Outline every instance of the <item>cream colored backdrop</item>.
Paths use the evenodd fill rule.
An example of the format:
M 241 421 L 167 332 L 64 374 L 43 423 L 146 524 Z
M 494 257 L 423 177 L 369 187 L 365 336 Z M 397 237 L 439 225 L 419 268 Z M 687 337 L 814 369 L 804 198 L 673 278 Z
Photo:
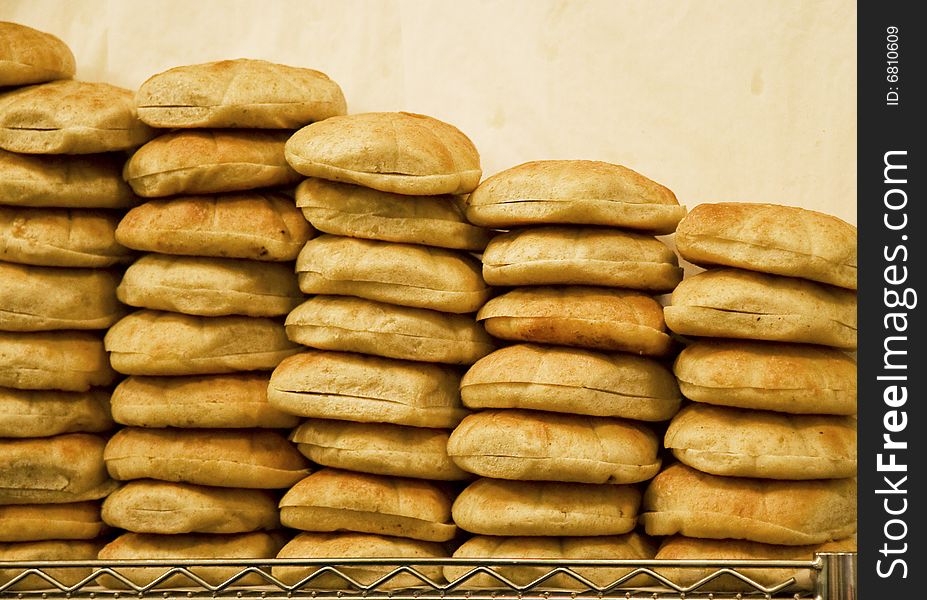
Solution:
M 851 0 L 15 0 L 0 0 L 0 17 L 57 34 L 75 50 L 79 79 L 106 81 L 134 89 L 150 75 L 174 66 L 234 57 L 259 58 L 323 70 L 342 85 L 351 111 L 404 110 L 426 113 L 457 125 L 474 140 L 483 158 L 484 177 L 529 159 L 586 158 L 622 163 L 672 188 L 684 205 L 727 200 L 792 204 L 823 211 L 856 223 L 856 3 Z

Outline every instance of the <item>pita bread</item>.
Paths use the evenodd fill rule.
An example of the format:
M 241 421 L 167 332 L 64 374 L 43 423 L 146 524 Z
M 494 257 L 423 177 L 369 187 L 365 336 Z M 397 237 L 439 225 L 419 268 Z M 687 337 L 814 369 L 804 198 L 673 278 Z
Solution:
M 26 562 L 76 560 L 82 561 L 95 560 L 102 545 L 101 541 L 55 540 L 36 541 L 0 544 L 0 561 L 22 561 Z M 43 571 L 66 587 L 75 585 L 90 575 L 94 569 L 87 567 L 48 569 Z M 49 590 L 53 593 L 60 593 L 58 589 L 37 575 L 30 575 L 4 591 Z M 22 573 L 22 569 L 0 569 L 0 586 Z
M 283 194 L 249 192 L 214 196 L 184 196 L 161 200 L 151 200 L 129 211 L 120 222 L 115 234 L 118 242 L 132 249 L 165 254 L 244 259 L 263 261 L 293 261 L 306 242 L 315 233 L 293 204 L 292 200 Z
M 48 540 L 88 540 L 96 538 L 104 532 L 104 525 L 100 517 L 100 506 L 98 502 L 87 501 L 63 504 L 32 504 L 0 506 L 0 542 L 26 542 Z
M 468 199 L 467 217 L 470 222 L 480 226 L 498 228 L 542 224 L 602 225 L 650 231 L 656 233 L 671 233 L 685 213 L 685 208 L 679 205 L 675 195 L 667 188 L 623 166 L 598 161 L 578 160 L 546 160 L 525 163 L 501 172 L 483 181 Z
M 496 337 L 508 340 L 583 347 L 598 350 L 620 351 L 653 356 L 664 356 L 670 349 L 672 339 L 666 334 L 660 305 L 651 297 L 631 290 L 575 286 L 516 288 L 487 302 L 477 314 L 477 320 L 484 322 L 487 332 Z
M 110 411 L 110 392 L 106 389 L 96 388 L 86 392 L 67 392 L 52 390 L 21 390 L 0 387 L 0 438 L 28 438 L 52 436 L 65 433 L 99 433 L 111 430 L 114 426 Z
M 572 348 L 529 344 L 517 344 L 497 350 L 477 361 L 465 374 L 461 381 L 460 391 L 463 404 L 470 409 L 494 408 L 535 410 L 606 417 L 620 417 L 645 421 L 661 421 L 670 419 L 679 409 L 681 396 L 674 376 L 665 366 L 652 359 L 624 354 L 607 354 Z
M 60 80 L 21 88 L 0 95 L 0 147 L 11 152 L 30 154 L 91 154 L 130 149 L 142 145 L 156 135 L 154 130 L 138 120 L 132 91 L 105 83 L 95 83 L 70 80 Z
M 0 386 L 25 390 L 58 390 L 78 392 L 88 391 L 93 386 L 105 386 L 112 383 L 117 376 L 111 367 L 101 339 L 95 333 L 72 331 L 36 332 L 18 333 L 0 332 Z
M 162 134 L 135 152 L 125 165 L 122 176 L 138 195 L 147 198 L 169 196 L 177 194 L 207 194 L 239 191 L 295 183 L 302 178 L 286 164 L 283 153 L 284 145 L 291 132 L 267 130 L 183 130 Z
M 683 273 L 672 250 L 653 236 L 606 228 L 546 226 L 513 231 L 496 236 L 489 242 L 482 257 L 484 278 L 489 285 L 500 286 L 543 285 L 589 285 L 626 288 L 659 292 L 672 291 L 681 280 Z
M 310 298 L 289 314 L 286 320 L 286 331 L 289 338 L 298 343 L 320 349 L 354 352 L 414 361 L 456 364 L 471 364 L 495 349 L 495 344 L 480 324 L 468 315 L 458 315 L 423 309 L 404 307 L 352 297 L 320 295 Z
M 690 262 L 701 266 L 722 265 L 806 279 L 857 290 L 857 229 L 836 217 L 797 207 L 768 204 L 738 203 L 705 203 L 697 206 L 680 222 L 675 235 L 675 245 L 681 256 Z
M 410 195 L 464 194 L 473 191 L 481 177 L 479 154 L 470 139 L 454 126 L 428 116 L 402 112 L 374 112 L 334 117 L 302 128 L 291 137 L 286 146 L 287 161 L 299 172 L 306 176 L 357 184 L 382 191 Z
M 21 24 L 4 21 L 0 21 L 0 87 L 17 86 L 40 83 L 60 79 L 69 79 L 74 76 L 76 68 L 74 55 L 68 46 L 59 38 L 49 33 L 37 30 Z
M 684 396 L 694 401 L 713 404 L 800 414 L 824 414 L 847 415 L 856 414 L 857 390 L 857 363 L 845 353 L 824 347 L 803 345 L 746 341 L 702 340 L 687 347 L 676 359 L 674 371 Z
M 154 75 L 142 84 L 136 95 L 139 117 L 153 127 L 170 128 L 242 128 L 295 129 L 310 123 L 346 113 L 346 103 L 340 87 L 322 72 L 258 60 L 240 58 L 178 67 Z
M 727 268 L 719 268 L 703 272 L 684 280 L 672 294 L 671 304 L 663 310 L 669 329 L 681 335 L 704 336 L 817 344 L 855 350 L 857 346 L 857 305 L 855 292 L 800 279 Z
M 526 481 L 530 480 L 620 484 L 635 483 L 652 478 L 659 470 L 660 460 L 657 456 L 659 442 L 655 433 L 644 425 L 618 419 L 507 409 L 481 411 L 468 416 L 455 428 L 448 441 L 447 451 L 456 464 L 465 470 L 482 476 L 500 479 Z

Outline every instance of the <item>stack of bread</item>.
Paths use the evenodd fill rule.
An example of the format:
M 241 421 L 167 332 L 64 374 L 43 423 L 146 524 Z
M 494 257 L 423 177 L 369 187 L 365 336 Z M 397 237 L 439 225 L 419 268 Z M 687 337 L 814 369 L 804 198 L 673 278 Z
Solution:
M 104 433 L 112 429 L 109 386 L 115 378 L 103 348 L 102 332 L 125 313 L 116 298 L 117 266 L 129 259 L 129 252 L 115 241 L 114 232 L 121 210 L 135 203 L 133 193 L 120 177 L 122 151 L 146 142 L 154 132 L 137 119 L 131 91 L 105 84 L 74 81 L 75 56 L 59 38 L 18 24 L 0 22 L 0 253 L 0 560 L 57 560 L 94 558 L 101 544 L 100 500 L 116 487 L 103 464 Z M 76 583 L 90 571 L 57 572 L 64 582 Z M 43 587 L 48 584 L 34 576 L 16 584 L 17 589 Z
M 309 473 L 307 461 L 284 436 L 299 420 L 270 406 L 266 394 L 270 371 L 299 348 L 286 337 L 282 317 L 302 301 L 292 262 L 312 232 L 284 188 L 300 178 L 284 159 L 284 143 L 295 128 L 346 112 L 341 88 L 321 72 L 255 60 L 239 59 L 174 68 L 149 78 L 135 94 L 139 117 L 153 127 L 169 129 L 139 149 L 125 164 L 124 178 L 146 202 L 127 213 L 115 235 L 126 246 L 146 253 L 128 268 L 118 290 L 120 300 L 139 309 L 112 326 L 105 340 L 114 370 L 129 376 L 115 390 L 112 402 L 113 418 L 125 427 L 106 445 L 105 460 L 111 476 L 128 482 L 103 505 L 104 522 L 129 531 L 102 549 L 100 558 L 271 558 L 281 547 L 276 489 L 288 488 Z M 217 569 L 199 573 L 209 581 L 222 581 L 230 573 Z M 143 581 L 158 574 L 134 573 Z
M 288 338 L 310 348 L 281 362 L 271 377 L 268 394 L 272 406 L 306 419 L 291 437 L 307 457 L 324 468 L 295 485 L 281 500 L 281 523 L 303 531 L 279 553 L 280 558 L 348 556 L 441 557 L 449 554 L 444 545 L 457 531 L 451 520 L 452 482 L 468 478 L 446 455 L 448 433 L 465 415 L 459 399 L 459 365 L 471 364 L 494 349 L 490 338 L 473 317 L 491 293 L 480 275 L 480 263 L 467 253 L 481 251 L 488 240 L 487 232 L 466 222 L 459 195 L 473 191 L 481 175 L 479 156 L 471 141 L 454 126 L 427 116 L 403 113 L 365 113 L 329 119 L 303 128 L 286 143 L 287 158 L 294 169 L 309 177 L 298 186 L 296 200 L 309 222 L 324 234 L 306 243 L 297 260 L 300 289 L 313 296 L 290 313 L 286 322 Z M 385 573 L 383 568 L 351 568 L 346 571 L 366 584 Z M 311 573 L 305 568 L 275 568 L 274 574 L 291 583 Z M 313 587 L 343 587 L 345 582 L 327 575 L 313 581 Z M 390 580 L 389 588 L 421 583 L 409 574 Z M 425 569 L 429 576 L 440 581 L 441 569 Z
M 480 359 L 461 379 L 463 406 L 479 411 L 466 417 L 450 436 L 447 451 L 458 466 L 481 477 L 461 493 L 453 506 L 453 519 L 462 529 L 476 534 L 453 554 L 464 558 L 511 557 L 582 559 L 612 558 L 651 559 L 657 549 L 649 539 L 634 532 L 641 495 L 637 485 L 655 476 L 661 464 L 658 436 L 648 422 L 667 421 L 677 412 L 682 398 L 671 371 L 657 360 L 671 351 L 660 305 L 651 295 L 672 290 L 683 276 L 673 252 L 654 235 L 672 231 L 685 212 L 670 190 L 625 167 L 601 162 L 574 160 L 529 162 L 486 179 L 468 199 L 467 217 L 476 224 L 508 231 L 491 239 L 483 255 L 483 275 L 488 284 L 513 288 L 489 301 L 478 314 L 490 334 L 515 343 Z M 501 569 L 501 573 L 524 585 L 541 574 L 532 570 Z M 602 585 L 622 576 L 622 570 L 580 571 Z M 561 575 L 544 585 L 569 588 L 583 587 L 578 581 Z M 499 585 L 485 574 L 468 581 L 466 585 L 479 587 Z M 449 568 L 447 578 L 458 578 L 467 568 Z
M 698 337 L 678 356 L 674 369 L 684 396 L 693 401 L 674 417 L 665 435 L 665 445 L 679 461 L 658 474 L 645 493 L 642 519 L 648 534 L 676 536 L 664 541 L 657 558 L 810 559 L 815 551 L 855 550 L 856 512 L 856 364 L 843 350 L 856 349 L 856 228 L 834 217 L 795 207 L 742 203 L 699 204 L 680 224 L 675 237 L 680 256 L 708 269 L 680 283 L 665 310 L 666 323 L 676 334 Z M 780 571 L 750 570 L 744 573 L 765 584 L 779 583 L 787 576 Z M 726 577 L 711 583 L 713 590 L 741 589 L 741 581 Z M 687 585 L 697 581 L 706 573 L 690 570 L 671 574 Z M 807 574 L 797 582 L 807 587 Z

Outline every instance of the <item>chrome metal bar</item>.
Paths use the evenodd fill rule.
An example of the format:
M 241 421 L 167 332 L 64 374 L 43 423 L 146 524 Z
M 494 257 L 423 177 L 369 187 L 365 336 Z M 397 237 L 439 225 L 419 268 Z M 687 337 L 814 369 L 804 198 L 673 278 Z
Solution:
M 858 557 L 857 553 L 818 553 L 815 560 L 820 562 L 820 569 L 815 580 L 815 600 L 857 600 L 857 563 Z

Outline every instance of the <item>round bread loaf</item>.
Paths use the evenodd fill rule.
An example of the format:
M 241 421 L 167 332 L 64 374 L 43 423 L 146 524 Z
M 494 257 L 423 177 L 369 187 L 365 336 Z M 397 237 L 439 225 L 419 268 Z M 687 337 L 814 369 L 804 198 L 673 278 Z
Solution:
M 40 267 L 0 262 L 0 330 L 11 331 L 35 331 L 93 329 L 105 329 L 117 321 L 125 312 L 116 299 L 117 275 L 111 271 L 95 269 L 76 269 L 52 267 Z
M 154 127 L 169 128 L 242 128 L 293 129 L 346 112 L 346 103 L 340 87 L 326 75 L 318 71 L 251 59 L 242 58 L 177 67 L 154 75 L 143 83 L 135 96 L 140 119 Z
M 851 415 L 856 413 L 857 389 L 856 363 L 851 357 L 839 351 L 817 346 L 743 341 L 701 340 L 685 348 L 675 360 L 674 371 L 684 396 L 696 402 L 790 413 Z
M 451 367 L 389 359 L 358 354 L 310 350 L 283 360 L 272 374 L 267 393 L 270 404 L 280 410 L 297 416 L 375 423 L 388 423 L 428 428 L 452 428 L 468 413 L 459 405 L 459 374 Z
M 483 250 L 490 236 L 485 229 L 471 225 L 464 216 L 461 198 L 449 195 L 431 196 L 408 196 L 379 191 L 369 188 L 309 177 L 296 188 L 296 203 L 305 217 L 316 229 L 335 235 L 474 251 Z
M 296 265 L 300 289 L 307 294 L 328 294 L 354 296 L 387 303 L 454 313 L 468 313 L 477 311 L 491 295 L 482 278 L 478 261 L 463 253 L 438 248 L 327 235 L 322 235 L 308 242 L 300 253 Z
M 298 445 L 298 450 L 315 463 L 325 466 L 373 474 L 436 480 L 464 480 L 470 478 L 469 474 L 459 468 L 449 457 L 447 451 L 448 430 L 432 429 L 380 423 L 361 423 L 324 419 L 308 419 L 293 432 L 290 439 Z
M 416 308 L 404 307 L 346 296 L 316 296 L 307 300 L 286 317 L 286 331 L 288 338 L 298 343 L 316 348 L 368 354 L 406 360 L 455 364 L 471 364 L 496 349 L 493 341 L 482 327 L 472 317 Z
M 660 460 L 657 456 L 659 442 L 655 433 L 646 426 L 621 419 L 507 409 L 482 411 L 466 416 L 449 437 L 447 450 L 453 461 L 464 470 L 481 476 L 510 480 L 530 481 L 534 480 L 608 484 L 634 483 L 650 479 L 659 471 Z
M 501 172 L 485 180 L 468 198 L 467 220 L 477 225 L 498 228 L 540 224 L 567 224 L 600 225 L 652 231 L 658 233 L 671 233 L 685 213 L 685 208 L 679 205 L 675 195 L 667 188 L 625 167 L 604 162 L 584 160 L 546 160 L 525 163 Z
M 727 268 L 719 268 L 703 272 L 684 280 L 673 292 L 670 305 L 664 308 L 666 323 L 671 330 L 681 335 L 704 336 L 817 344 L 855 350 L 857 343 L 857 305 L 855 292 L 800 279 Z
M 58 504 L 79 502 L 103 498 L 116 488 L 117 484 L 108 477 L 103 461 L 104 439 L 98 436 L 84 433 L 71 433 L 48 438 L 26 439 L 0 439 L 0 504 Z
M 140 310 L 125 317 L 109 329 L 104 339 L 114 369 L 128 375 L 185 375 L 216 374 L 254 370 L 271 370 L 283 359 L 299 351 L 299 347 L 287 340 L 284 328 L 277 321 L 265 318 L 239 316 L 201 317 L 157 311 Z
M 666 334 L 661 307 L 654 299 L 642 293 L 629 290 L 576 286 L 558 287 L 517 288 L 487 302 L 477 314 L 477 320 L 484 322 L 487 332 L 494 336 L 508 340 L 566 345 L 602 350 L 610 350 L 657 356 L 665 355 L 671 347 L 671 338 Z
M 19 154 L 0 149 L 0 196 L 4 204 L 29 207 L 66 208 L 126 208 L 136 205 L 137 199 L 129 186 L 123 180 L 121 174 L 123 159 L 117 154 L 108 154 L 81 156 L 47 156 Z
M 816 552 L 856 552 L 855 538 L 821 544 L 800 546 L 783 546 L 739 540 L 722 540 L 702 539 L 674 536 L 664 540 L 656 555 L 656 560 L 737 560 L 812 561 Z M 813 590 L 812 569 L 737 568 L 738 572 L 765 587 L 774 587 L 794 577 L 795 582 L 782 590 Z M 692 568 L 672 568 L 658 567 L 657 572 L 682 586 L 691 586 L 716 571 L 716 569 Z M 756 588 L 730 575 L 723 575 L 698 588 L 697 592 L 755 592 Z
M 422 559 L 447 558 L 448 554 L 443 544 L 410 539 L 353 532 L 332 533 L 300 533 L 282 548 L 277 559 L 329 558 L 399 558 L 402 563 Z M 399 565 L 381 566 L 339 566 L 338 570 L 363 585 L 369 585 L 396 569 Z M 294 585 L 317 571 L 319 567 L 283 566 L 273 566 L 272 575 L 288 585 Z M 325 573 L 313 579 L 300 589 L 350 589 L 349 582 L 334 573 Z M 410 588 L 424 585 L 417 576 L 403 573 L 377 585 L 378 590 Z M 416 566 L 416 570 L 438 584 L 442 583 L 441 566 Z
M 127 483 L 106 498 L 102 507 L 102 518 L 108 525 L 138 533 L 169 534 L 204 533 L 228 534 L 280 528 L 276 496 L 267 490 L 253 489 L 233 489 L 151 480 L 136 480 Z
M 131 259 L 131 251 L 116 242 L 114 234 L 119 221 L 119 215 L 110 211 L 0 207 L 0 261 L 39 266 L 90 268 L 108 267 Z
M 113 382 L 117 375 L 111 367 L 101 339 L 95 333 L 72 331 L 55 332 L 17 333 L 0 332 L 0 386 L 26 390 L 56 390 L 84 392 L 95 386 L 106 386 Z
M 304 300 L 291 265 L 235 259 L 207 258 L 150 254 L 140 258 L 127 269 L 117 290 L 119 301 L 132 306 L 203 316 L 243 315 L 257 317 L 284 316 Z
M 475 536 L 466 541 L 454 553 L 452 557 L 462 559 L 513 559 L 546 560 L 652 560 L 658 548 L 654 541 L 635 532 L 620 536 L 562 537 L 515 537 Z M 631 572 L 632 568 L 615 568 L 588 567 L 570 569 L 598 586 L 605 587 Z M 549 572 L 551 568 L 519 566 L 515 567 L 492 567 L 493 571 L 518 585 L 528 585 Z M 564 573 L 545 580 L 541 587 L 551 589 L 587 590 L 587 585 Z M 469 579 L 460 586 L 465 589 L 494 588 L 509 589 L 491 575 L 480 574 Z M 444 566 L 444 576 L 450 583 L 468 574 L 475 566 Z M 621 587 L 640 587 L 651 582 L 647 576 L 638 576 L 624 583 Z
M 120 430 L 107 443 L 104 455 L 107 470 L 115 479 L 126 480 L 146 478 L 211 486 L 256 489 L 288 488 L 310 473 L 307 462 L 287 440 L 277 432 L 264 430 L 176 429 L 147 429 L 131 427 Z
M 721 265 L 807 279 L 851 289 L 857 289 L 857 231 L 855 227 L 833 216 L 797 207 L 768 204 L 738 203 L 708 203 L 698 205 L 680 222 L 675 234 L 676 247 L 682 257 L 699 266 Z
M 74 560 L 79 561 L 95 560 L 102 545 L 101 541 L 65 540 L 46 540 L 42 541 L 7 543 L 0 544 L 0 561 L 19 561 L 26 562 Z M 63 585 L 68 586 L 75 585 L 90 575 L 94 569 L 88 567 L 60 568 L 42 569 L 46 574 L 54 578 Z M 53 594 L 61 591 L 37 575 L 30 575 L 4 591 L 48 590 Z M 23 572 L 19 567 L 11 569 L 0 569 L 0 586 L 7 584 L 10 580 Z
M 552 482 L 524 482 L 488 479 L 479 479 L 461 492 L 452 506 L 453 521 L 463 530 L 477 534 L 499 536 L 599 536 L 624 534 L 634 529 L 642 494 L 634 486 L 604 485 Z
M 653 359 L 622 354 L 605 354 L 579 349 L 528 344 L 518 344 L 500 349 L 478 360 L 462 377 L 460 389 L 463 404 L 470 409 L 495 408 L 516 408 L 585 415 L 619 417 L 647 421 L 669 420 L 677 411 L 682 400 L 673 373 Z
M 374 112 L 335 117 L 306 126 L 295 133 L 286 144 L 286 160 L 300 173 L 307 176 L 356 184 L 382 191 L 410 195 L 464 194 L 473 191 L 478 184 L 482 173 L 478 153 L 470 139 L 454 126 L 428 116 L 402 112 Z
M 122 176 L 138 195 L 146 198 L 169 196 L 177 194 L 206 194 L 247 190 L 264 187 L 292 184 L 300 180 L 299 174 L 292 170 L 286 162 L 283 151 L 290 132 L 267 130 L 183 130 L 163 134 L 143 146 L 126 162 Z
M 214 196 L 185 196 L 162 200 L 151 200 L 129 211 L 120 222 L 115 234 L 117 241 L 127 247 L 137 250 L 167 254 L 235 258 L 265 261 L 294 261 L 305 242 L 315 233 L 287 196 L 274 193 L 243 193 Z
M 153 428 L 167 427 L 190 428 L 273 428 L 288 429 L 299 425 L 299 418 L 280 411 L 269 404 L 267 397 L 269 372 L 250 372 L 243 373 L 180 377 L 128 377 L 119 384 L 113 392 L 111 401 L 114 420 L 122 425 Z
M 99 388 L 84 392 L 66 392 L 54 390 L 21 390 L 0 387 L 0 438 L 34 438 L 81 432 L 91 433 L 106 432 L 113 428 L 113 420 L 110 413 L 110 395 L 108 390 Z
M 717 475 L 792 480 L 847 478 L 855 476 L 857 466 L 856 419 L 844 416 L 799 415 L 714 406 L 696 403 L 686 407 L 673 418 L 665 435 L 665 445 L 683 463 L 701 471 Z
M 110 562 L 123 560 L 228 559 L 272 559 L 284 544 L 284 536 L 276 532 L 252 532 L 236 534 L 195 534 L 169 535 L 126 533 L 111 541 L 99 551 L 98 559 Z M 120 567 L 117 571 L 138 586 L 149 585 L 169 570 L 169 567 Z M 211 585 L 218 586 L 241 571 L 243 566 L 224 567 L 191 567 L 190 571 Z M 158 588 L 196 587 L 200 585 L 184 575 L 178 573 L 156 584 Z M 257 574 L 249 574 L 236 581 L 235 586 L 265 585 L 266 580 Z M 103 576 L 97 581 L 106 588 L 114 589 L 126 588 L 125 584 L 110 576 Z
M 49 33 L 37 30 L 21 24 L 0 20 L 0 87 L 17 86 L 39 83 L 61 79 L 69 79 L 74 76 L 76 68 L 74 55 L 68 46 L 59 38 Z
M 497 286 L 550 285 L 588 285 L 626 288 L 662 292 L 670 291 L 681 281 L 683 273 L 673 251 L 655 237 L 616 229 L 581 227 L 545 226 L 514 231 L 496 236 L 488 244 L 482 257 L 484 278 L 488 284 Z
M 104 524 L 101 519 L 99 502 L 88 501 L 63 504 L 31 504 L 0 506 L 0 542 L 24 542 L 48 540 L 87 540 L 96 538 L 103 534 Z
M 457 531 L 451 519 L 451 496 L 438 484 L 417 479 L 384 476 L 325 468 L 312 474 L 293 486 L 280 501 L 280 520 L 284 526 L 306 531 L 319 531 L 323 532 L 350 531 L 402 537 L 426 541 L 443 542 L 451 540 Z
M 793 545 L 815 544 L 845 538 L 856 532 L 856 479 L 842 479 L 795 481 L 783 481 L 708 475 L 677 462 L 665 469 L 652 481 L 645 492 L 641 519 L 647 533 L 651 535 L 668 535 L 679 534 L 691 537 L 718 539 L 742 539 L 770 544 Z
M 156 135 L 154 130 L 138 120 L 132 91 L 105 83 L 59 80 L 43 84 L 16 89 L 0 96 L 0 147 L 11 152 L 31 154 L 88 154 L 130 149 L 142 145 Z

